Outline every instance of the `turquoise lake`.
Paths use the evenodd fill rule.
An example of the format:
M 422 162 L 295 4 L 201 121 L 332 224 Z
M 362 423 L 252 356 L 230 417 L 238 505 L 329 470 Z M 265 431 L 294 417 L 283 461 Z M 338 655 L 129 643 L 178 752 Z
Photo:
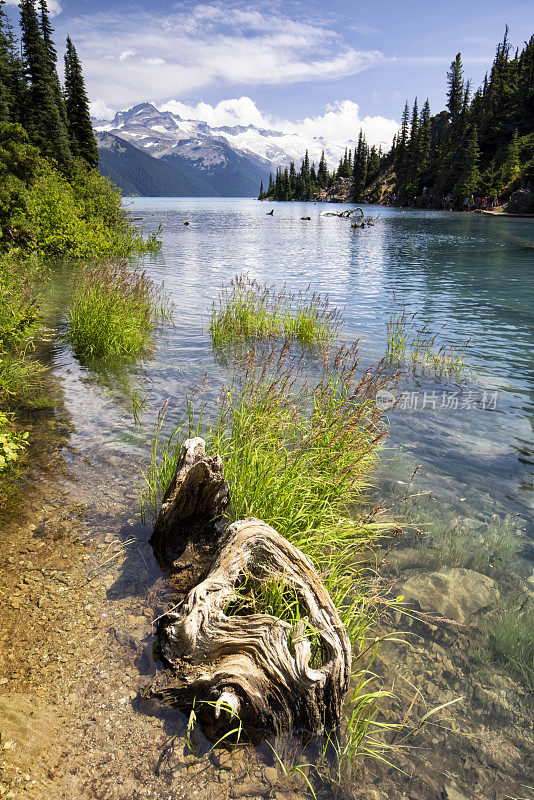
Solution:
M 277 287 L 301 290 L 307 287 L 328 294 L 332 302 L 342 308 L 345 320 L 340 337 L 347 342 L 359 339 L 362 358 L 371 363 L 385 356 L 386 326 L 393 307 L 393 295 L 437 335 L 439 343 L 458 345 L 468 339 L 467 361 L 474 366 L 455 380 L 402 375 L 399 390 L 405 394 L 391 416 L 389 447 L 394 455 L 405 455 L 407 466 L 422 464 L 418 481 L 453 503 L 460 501 L 476 515 L 521 514 L 527 527 L 532 523 L 534 492 L 534 219 L 494 219 L 475 214 L 441 213 L 366 206 L 366 212 L 378 217 L 375 226 L 360 230 L 352 229 L 349 221 L 323 214 L 343 208 L 324 204 L 278 203 L 271 218 L 268 204 L 246 199 L 135 198 L 124 201 L 134 217 L 140 217 L 148 233 L 163 225 L 161 253 L 142 262 L 152 279 L 163 283 L 176 307 L 174 325 L 166 327 L 159 336 L 155 356 L 128 375 L 128 389 L 147 397 L 153 412 L 170 396 L 172 405 L 183 407 L 185 390 L 191 392 L 206 372 L 216 382 L 226 377 L 215 365 L 208 333 L 209 309 L 222 284 L 241 271 Z M 94 373 L 80 367 L 63 345 L 55 355 L 55 372 L 69 370 L 65 388 L 76 393 L 77 379 L 95 395 L 80 410 L 77 444 L 83 449 L 102 445 L 112 448 L 131 427 L 93 383 Z M 108 375 L 108 389 L 120 395 L 121 382 Z M 95 426 L 92 412 L 99 415 Z

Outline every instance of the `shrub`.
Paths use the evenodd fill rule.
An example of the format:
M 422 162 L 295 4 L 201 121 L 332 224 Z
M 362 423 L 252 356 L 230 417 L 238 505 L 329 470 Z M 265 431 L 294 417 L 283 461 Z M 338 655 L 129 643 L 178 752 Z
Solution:
M 0 246 L 4 251 L 16 245 L 24 252 L 36 252 L 45 257 L 69 256 L 74 258 L 118 256 L 155 249 L 159 244 L 154 235 L 144 240 L 139 230 L 131 225 L 123 205 L 119 190 L 106 178 L 80 161 L 74 162 L 73 171 L 67 177 L 57 169 L 54 163 L 42 157 L 37 149 L 29 144 L 26 132 L 18 125 L 0 123 L 0 228 L 2 236 Z
M 93 170 L 79 169 L 70 182 L 48 162 L 41 158 L 27 197 L 26 212 L 27 226 L 31 232 L 31 247 L 48 256 L 68 255 L 72 257 L 87 258 L 128 255 L 133 252 L 141 252 L 151 248 L 151 243 L 144 242 L 140 232 L 129 223 L 120 195 L 107 180 Z
M 129 267 L 125 261 L 118 264 L 109 264 L 96 268 L 84 268 L 76 289 L 69 321 L 68 337 L 76 354 L 83 358 L 100 358 L 112 356 L 134 356 L 151 348 L 153 330 L 158 320 L 170 316 L 169 306 L 165 297 L 146 274 Z
M 18 432 L 14 430 L 12 419 L 0 411 L 0 472 L 7 468 L 11 463 L 16 460 L 25 446 L 28 436 L 28 432 Z

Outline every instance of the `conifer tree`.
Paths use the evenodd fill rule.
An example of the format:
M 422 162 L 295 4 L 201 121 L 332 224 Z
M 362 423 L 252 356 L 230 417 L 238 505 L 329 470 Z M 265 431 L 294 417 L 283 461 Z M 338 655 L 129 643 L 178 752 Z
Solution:
M 454 194 L 460 198 L 471 195 L 476 192 L 480 182 L 479 161 L 479 153 L 477 130 L 474 125 L 470 125 L 466 133 L 466 141 L 460 152 L 459 165 L 459 172 L 453 190 Z
M 408 101 L 406 101 L 402 117 L 400 133 L 397 137 L 396 148 L 396 152 L 397 162 L 401 165 L 405 156 L 409 135 L 409 118 L 410 120 Z
M 416 187 L 420 166 L 420 152 L 419 129 L 419 117 L 417 97 L 416 96 L 413 106 L 410 127 L 410 138 L 406 148 L 405 171 L 405 180 L 410 194 L 416 191 Z
M 368 159 L 367 146 L 362 128 L 360 130 L 358 143 L 354 160 L 352 186 L 352 198 L 354 202 L 358 202 L 362 196 L 366 185 L 367 171 L 367 157 Z
M 31 106 L 24 121 L 31 139 L 41 150 L 43 154 L 56 160 L 60 167 L 67 171 L 71 167 L 71 155 L 67 133 L 55 96 L 55 82 L 50 69 L 49 55 L 41 32 L 33 0 L 20 0 L 20 21 L 24 61 L 29 87 L 29 97 Z
M 458 53 L 453 61 L 447 74 L 447 82 L 448 86 L 447 95 L 447 106 L 449 111 L 451 122 L 454 122 L 460 114 L 464 98 L 463 67 L 461 57 L 461 53 Z
M 96 167 L 98 163 L 99 157 L 97 145 L 90 119 L 89 104 L 79 58 L 70 37 L 67 37 L 67 48 L 65 56 L 65 93 L 69 135 L 72 152 L 86 161 L 89 166 Z
M 11 108 L 13 100 L 10 94 L 10 87 L 12 75 L 12 55 L 11 51 L 8 24 L 3 8 L 4 0 L 0 0 L 0 122 L 7 122 L 11 120 Z
M 324 188 L 327 186 L 329 177 L 328 170 L 326 162 L 324 150 L 323 150 L 319 164 L 317 176 L 317 182 L 320 188 Z
M 52 80 L 55 100 L 65 128 L 67 128 L 67 117 L 64 99 L 56 69 L 57 55 L 53 40 L 53 30 L 50 23 L 48 9 L 46 0 L 40 0 L 40 27 L 47 54 L 51 80 Z
M 506 155 L 502 170 L 502 181 L 504 185 L 509 184 L 518 175 L 520 170 L 519 149 L 519 143 L 517 129 L 516 129 L 511 140 L 506 152 Z
M 25 80 L 22 62 L 17 50 L 17 42 L 8 19 L 3 10 L 5 0 L 0 0 L 0 67 L 1 101 L 5 121 L 21 123 L 25 115 L 24 111 L 28 106 L 28 88 Z
M 427 98 L 422 110 L 419 125 L 419 140 L 420 162 L 420 172 L 424 174 L 428 170 L 430 157 L 432 129 L 430 106 Z
M 380 171 L 380 155 L 375 146 L 373 145 L 369 152 L 369 156 L 367 166 L 366 182 L 369 184 L 375 180 L 378 176 Z

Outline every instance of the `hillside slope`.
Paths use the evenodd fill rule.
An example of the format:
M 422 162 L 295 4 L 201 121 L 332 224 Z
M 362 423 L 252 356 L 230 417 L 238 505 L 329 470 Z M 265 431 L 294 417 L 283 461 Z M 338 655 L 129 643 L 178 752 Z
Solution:
M 209 180 L 205 179 L 196 169 L 187 163 L 171 163 L 157 159 L 110 133 L 100 132 L 96 134 L 100 158 L 99 168 L 101 173 L 109 178 L 127 195 L 158 196 L 220 196 L 219 192 L 214 189 Z

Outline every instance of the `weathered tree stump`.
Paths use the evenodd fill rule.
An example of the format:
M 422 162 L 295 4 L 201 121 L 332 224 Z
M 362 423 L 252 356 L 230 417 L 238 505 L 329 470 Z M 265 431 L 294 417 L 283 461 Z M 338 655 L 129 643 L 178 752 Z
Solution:
M 221 525 L 221 519 L 230 504 L 230 491 L 229 486 L 223 475 L 223 465 L 219 456 L 211 457 L 207 456 L 205 450 L 205 441 L 199 437 L 185 440 L 174 478 L 164 496 L 162 504 L 150 541 L 157 559 L 162 566 L 180 568 L 178 563 L 175 567 L 175 562 L 183 553 L 186 548 L 194 548 L 200 540 L 209 540 L 215 538 Z
M 206 575 L 187 594 L 180 604 L 161 619 L 158 632 L 160 652 L 169 668 L 159 674 L 149 693 L 184 710 L 204 700 L 204 713 L 213 734 L 236 723 L 236 714 L 247 731 L 266 734 L 298 729 L 316 733 L 339 725 L 343 698 L 348 686 L 351 667 L 351 650 L 348 636 L 323 582 L 317 574 L 310 559 L 264 522 L 253 518 L 237 521 L 224 530 L 219 520 L 230 499 L 219 456 L 207 458 L 203 439 L 186 441 L 175 479 L 167 494 L 152 538 L 160 558 L 180 570 L 180 559 L 174 558 L 179 549 L 186 550 L 188 536 L 197 542 L 208 530 L 215 533 L 214 554 Z M 249 613 L 241 606 L 236 616 L 230 612 L 245 584 L 248 592 L 258 590 L 271 580 L 297 597 L 302 618 L 295 625 L 267 613 Z

